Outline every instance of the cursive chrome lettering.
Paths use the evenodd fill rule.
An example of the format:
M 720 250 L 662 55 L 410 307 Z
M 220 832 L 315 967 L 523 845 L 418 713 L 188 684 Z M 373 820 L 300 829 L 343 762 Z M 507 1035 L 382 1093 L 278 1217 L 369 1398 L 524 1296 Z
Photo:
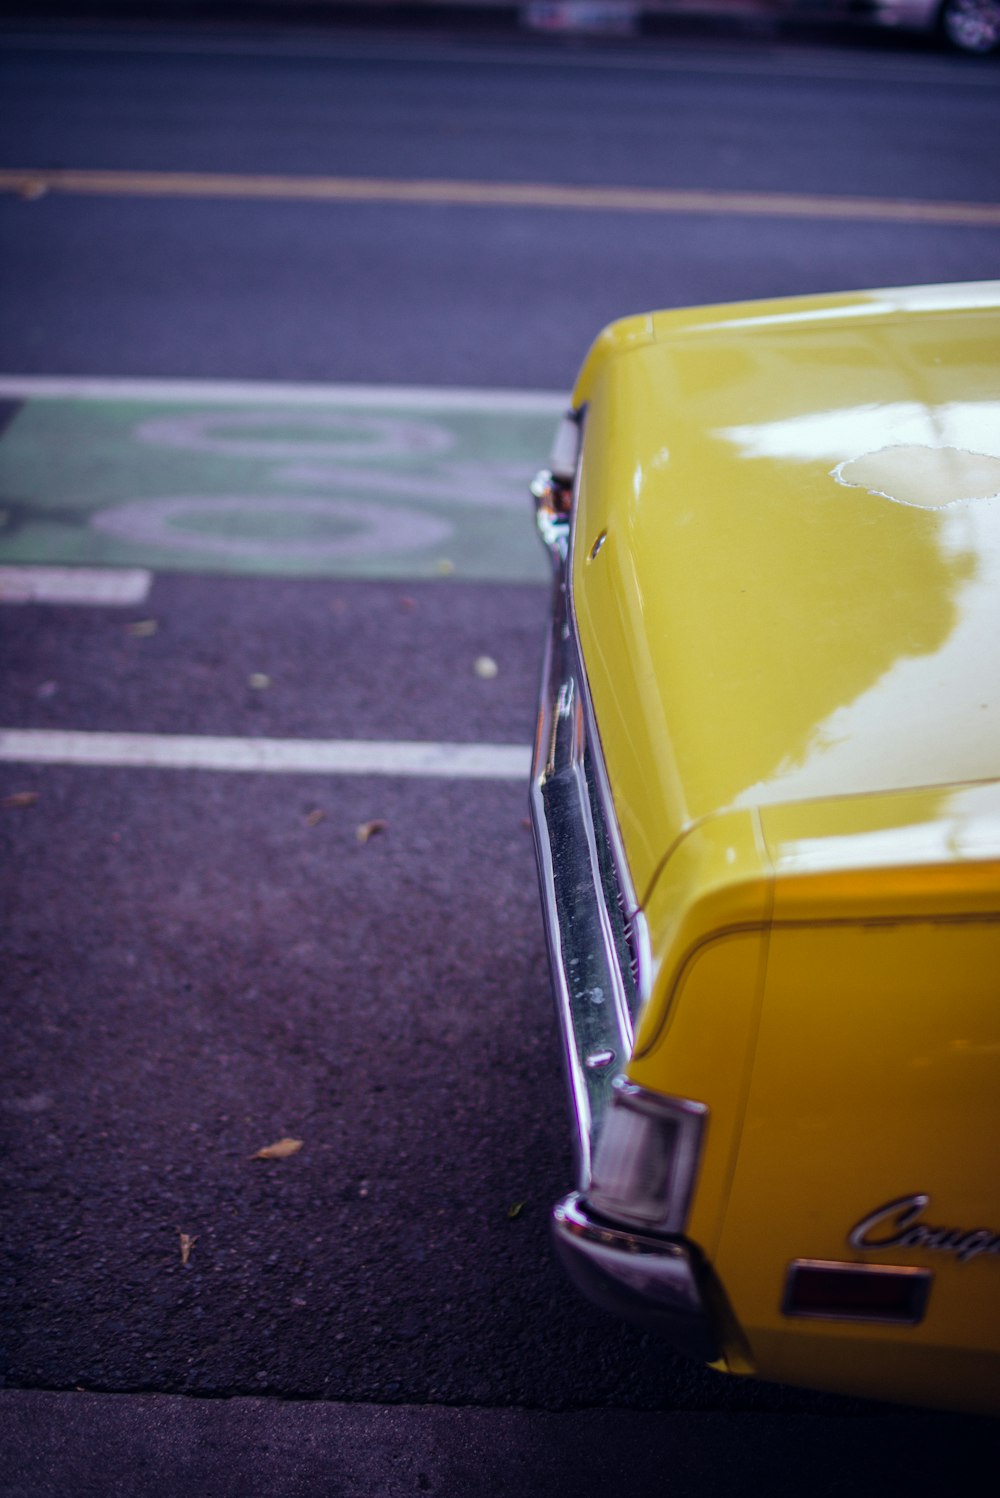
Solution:
M 1000 1234 L 984 1227 L 971 1230 L 931 1225 L 918 1219 L 930 1203 L 930 1197 L 922 1192 L 890 1201 L 858 1222 L 848 1235 L 848 1243 L 855 1249 L 915 1248 L 952 1255 L 964 1263 L 982 1254 L 1000 1256 Z

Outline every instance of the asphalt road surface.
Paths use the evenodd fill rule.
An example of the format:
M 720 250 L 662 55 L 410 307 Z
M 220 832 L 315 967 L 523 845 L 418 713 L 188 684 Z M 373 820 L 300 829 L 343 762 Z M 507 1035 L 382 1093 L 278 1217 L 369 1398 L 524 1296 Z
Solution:
M 547 606 L 544 568 L 521 497 L 586 344 L 608 318 L 656 305 L 994 275 L 1000 238 L 996 160 L 1000 75 L 920 48 L 694 41 L 566 50 L 515 39 L 146 29 L 7 31 L 0 61 L 0 626 L 5 641 L 0 783 L 4 867 L 0 1338 L 3 1374 L 0 1493 L 578 1493 L 869 1492 L 960 1487 L 999 1455 L 995 1422 L 904 1411 L 731 1379 L 694 1366 L 578 1300 L 552 1261 L 546 1214 L 570 1180 L 569 1144 L 523 784 Z M 322 754 L 362 742 L 362 765 L 330 774 Z M 203 756 L 184 769 L 157 759 L 181 735 Z M 283 1138 L 301 1145 L 283 1158 L 254 1158 Z M 109 576 L 135 590 L 109 602 Z
M 349 179 L 356 183 L 443 182 L 703 191 L 714 196 L 702 212 L 560 210 L 553 194 L 521 207 L 451 200 L 430 207 L 388 199 L 309 202 L 288 198 L 130 192 L 126 181 L 103 193 L 16 192 L 0 195 L 1 341 L 7 367 L 21 373 L 165 375 L 566 389 L 593 333 L 611 318 L 657 306 L 990 276 L 996 269 L 997 225 L 861 216 L 836 200 L 862 198 L 870 215 L 896 202 L 981 204 L 997 199 L 998 70 L 920 49 L 863 51 L 770 45 L 645 44 L 612 53 L 434 40 L 318 37 L 279 33 L 248 34 L 238 44 L 207 34 L 10 38 L 0 72 L 0 162 L 12 168 Z M 828 212 L 732 212 L 726 193 L 775 194 L 833 199 Z

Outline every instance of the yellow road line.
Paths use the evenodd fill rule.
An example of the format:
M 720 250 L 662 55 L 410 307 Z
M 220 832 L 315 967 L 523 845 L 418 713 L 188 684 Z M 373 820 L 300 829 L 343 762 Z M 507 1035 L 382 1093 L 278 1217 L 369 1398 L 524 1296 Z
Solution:
M 0 190 L 33 199 L 49 192 L 95 195 L 215 198 L 529 208 L 604 212 L 779 217 L 932 224 L 971 227 L 1000 227 L 1000 204 L 834 196 L 789 193 L 611 187 L 468 181 L 276 176 L 172 172 L 0 169 Z

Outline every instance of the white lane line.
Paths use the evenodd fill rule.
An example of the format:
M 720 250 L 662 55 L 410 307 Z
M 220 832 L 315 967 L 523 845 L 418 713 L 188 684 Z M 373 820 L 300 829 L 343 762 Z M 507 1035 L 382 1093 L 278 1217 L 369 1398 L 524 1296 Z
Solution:
M 136 378 L 38 377 L 14 374 L 0 374 L 0 398 L 33 399 L 131 400 L 155 403 L 196 403 L 238 405 L 334 405 L 345 408 L 385 408 L 418 411 L 435 410 L 559 414 L 565 411 L 569 394 L 556 392 L 442 387 L 374 386 L 327 383 L 280 383 L 257 381 L 164 380 Z
M 0 604 L 40 603 L 98 605 L 127 607 L 142 603 L 148 595 L 153 576 L 148 570 L 131 568 L 113 569 L 23 565 L 2 565 L 0 569 Z
M 527 781 L 530 769 L 531 748 L 517 745 L 347 740 L 255 739 L 180 735 L 44 730 L 0 729 L 0 761 L 13 763 L 297 774 L 353 775 Z

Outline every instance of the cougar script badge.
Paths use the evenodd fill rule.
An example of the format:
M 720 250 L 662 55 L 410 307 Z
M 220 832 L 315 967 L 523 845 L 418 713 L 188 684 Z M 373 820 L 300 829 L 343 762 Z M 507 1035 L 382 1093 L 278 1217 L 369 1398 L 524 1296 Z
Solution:
M 873 1250 L 893 1248 L 912 1248 L 951 1255 L 964 1263 L 982 1254 L 1000 1256 L 1000 1233 L 984 1227 L 970 1229 L 931 1225 L 920 1218 L 930 1203 L 929 1195 L 919 1193 L 897 1199 L 880 1207 L 857 1223 L 847 1236 L 851 1248 Z

